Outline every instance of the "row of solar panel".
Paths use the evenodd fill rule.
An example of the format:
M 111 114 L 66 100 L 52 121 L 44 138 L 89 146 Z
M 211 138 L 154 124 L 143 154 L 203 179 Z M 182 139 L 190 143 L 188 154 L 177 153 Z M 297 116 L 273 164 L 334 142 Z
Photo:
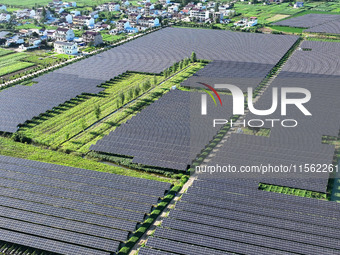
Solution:
M 69 174 L 73 174 L 88 177 L 107 180 L 116 181 L 120 183 L 128 183 L 141 186 L 151 186 L 154 188 L 158 187 L 162 189 L 167 190 L 171 188 L 171 184 L 163 182 L 157 182 L 150 180 L 120 175 L 117 175 L 109 173 L 94 171 L 89 171 L 85 169 L 78 168 L 52 164 L 36 161 L 22 159 L 5 156 L 0 155 L 0 162 L 5 162 L 17 165 L 28 166 L 34 167 L 40 169 L 44 169 L 48 171 L 52 171 L 63 172 Z

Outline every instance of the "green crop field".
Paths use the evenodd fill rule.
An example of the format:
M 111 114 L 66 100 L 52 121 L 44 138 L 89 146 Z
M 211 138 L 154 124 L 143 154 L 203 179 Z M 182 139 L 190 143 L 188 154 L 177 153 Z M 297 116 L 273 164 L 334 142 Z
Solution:
M 13 51 L 4 49 L 2 48 L 0 48 L 0 57 L 13 53 Z
M 28 67 L 34 66 L 36 64 L 23 61 L 22 60 L 28 56 L 26 53 L 16 53 L 12 54 L 8 54 L 0 57 L 0 74 L 1 76 L 4 75 L 24 69 Z
M 30 125 L 23 130 L 24 135 L 32 139 L 37 143 L 57 147 L 64 142 L 93 124 L 102 118 L 113 112 L 122 105 L 132 100 L 146 89 L 142 86 L 147 82 L 153 83 L 154 75 L 128 74 L 125 78 L 120 78 L 107 82 L 102 86 L 106 88 L 105 91 L 96 95 L 87 95 L 72 100 L 66 103 L 58 109 L 52 112 L 48 112 L 48 116 L 34 121 L 41 124 L 35 125 L 34 126 Z M 95 114 L 97 106 L 100 110 L 100 114 Z M 132 90 L 138 85 L 137 94 Z M 125 97 L 122 99 L 122 94 Z
M 113 35 L 108 34 L 106 33 L 102 33 L 102 37 L 104 42 L 108 42 L 112 43 L 117 41 L 121 39 L 126 36 L 125 34 Z
M 321 3 L 317 5 L 314 8 L 310 9 L 316 11 L 333 12 L 340 12 L 340 1 L 338 0 L 334 1 L 326 2 L 321 2 Z
M 262 190 L 270 192 L 280 193 L 284 194 L 297 196 L 304 197 L 319 199 L 324 200 L 328 200 L 327 194 L 325 193 L 317 192 L 306 190 L 294 188 L 280 186 L 268 184 L 259 183 L 259 189 Z
M 306 4 L 306 7 L 297 9 L 289 6 L 288 7 L 289 3 L 276 4 L 266 5 L 261 4 L 263 3 L 249 5 L 247 1 L 247 3 L 237 2 L 234 6 L 236 13 L 241 15 L 239 17 L 235 17 L 236 20 L 240 18 L 241 17 L 249 17 L 254 16 L 258 18 L 259 25 L 260 24 L 266 24 L 272 22 L 274 22 L 270 19 L 276 15 L 293 15 L 302 11 L 308 8 L 308 4 Z M 282 17 L 286 19 L 287 16 Z
M 37 65 L 44 67 L 56 64 L 60 62 L 60 61 L 64 61 L 75 57 L 73 56 L 62 54 L 49 54 L 42 52 L 36 51 L 34 52 L 29 52 L 26 58 L 22 59 L 26 62 L 29 62 L 34 64 Z
M 293 27 L 281 26 L 270 26 L 271 29 L 282 32 L 292 33 L 296 33 L 300 34 L 307 28 L 297 28 Z

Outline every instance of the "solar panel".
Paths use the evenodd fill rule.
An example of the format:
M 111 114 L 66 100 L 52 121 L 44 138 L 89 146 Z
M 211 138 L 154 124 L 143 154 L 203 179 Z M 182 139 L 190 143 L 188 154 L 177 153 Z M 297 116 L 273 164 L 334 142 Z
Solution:
M 298 27 L 307 28 L 317 26 L 326 23 L 332 22 L 332 21 L 340 19 L 340 15 L 324 14 L 309 14 L 301 16 L 300 16 L 288 19 L 286 19 L 272 24 L 275 25 L 285 26 Z

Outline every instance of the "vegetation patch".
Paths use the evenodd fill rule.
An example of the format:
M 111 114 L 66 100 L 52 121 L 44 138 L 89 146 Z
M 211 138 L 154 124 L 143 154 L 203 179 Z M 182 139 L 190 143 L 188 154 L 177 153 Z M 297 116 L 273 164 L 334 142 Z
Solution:
M 274 185 L 261 183 L 259 185 L 259 189 L 262 190 L 270 192 L 280 193 L 284 194 L 297 196 L 311 198 L 323 200 L 329 200 L 329 198 L 327 194 L 325 193 L 318 192 L 300 189 L 287 187 Z
M 9 74 L 35 65 L 36 64 L 32 63 L 21 61 L 28 56 L 27 55 L 26 53 L 18 53 L 8 54 L 7 52 L 1 52 L 3 53 L 7 53 L 7 54 L 5 54 L 0 57 L 0 76 Z
M 290 17 L 290 15 L 278 14 L 275 15 L 267 19 L 266 20 L 266 21 L 271 22 L 275 22 L 280 20 L 283 19 Z
M 287 33 L 301 34 L 306 28 L 300 28 L 284 26 L 280 26 L 272 25 L 274 26 L 269 26 L 269 28 L 275 31 Z
M 271 130 L 267 128 L 250 127 L 242 127 L 241 129 L 244 134 L 250 135 L 261 136 L 270 137 L 270 134 Z
M 270 5 L 263 5 L 263 3 L 252 4 L 248 4 L 248 0 L 247 2 L 238 2 L 233 5 L 235 9 L 237 14 L 238 14 L 242 17 L 250 17 L 254 16 L 258 18 L 258 24 L 267 24 L 274 21 L 268 19 L 274 19 L 274 17 L 284 17 L 286 18 L 290 16 L 298 13 L 308 8 L 308 4 L 305 4 L 305 7 L 301 8 L 293 8 L 290 3 L 286 3 L 276 4 L 274 3 Z M 282 16 L 276 16 L 280 14 Z M 276 21 L 278 20 L 273 20 Z

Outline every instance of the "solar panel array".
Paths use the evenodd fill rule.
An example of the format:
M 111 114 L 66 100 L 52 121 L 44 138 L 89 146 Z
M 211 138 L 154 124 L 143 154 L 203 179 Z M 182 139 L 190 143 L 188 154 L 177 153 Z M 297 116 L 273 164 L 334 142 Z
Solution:
M 105 80 L 85 78 L 79 77 L 78 75 L 60 74 L 53 72 L 33 80 L 39 82 L 31 86 L 24 86 L 18 85 L 5 90 L 0 93 L 0 109 L 1 113 L 0 120 L 0 130 L 3 131 L 13 133 L 17 131 L 18 126 L 26 121 L 38 116 L 43 113 L 83 93 L 89 93 L 96 94 L 104 89 L 95 86 L 104 82 Z
M 322 192 L 326 192 L 330 172 L 301 172 L 299 167 L 307 164 L 324 165 L 332 165 L 335 146 L 321 143 L 322 136 L 326 135 L 337 137 L 340 129 L 340 102 L 338 98 L 340 91 L 338 84 L 340 79 L 340 52 L 340 47 L 339 43 L 306 41 L 301 44 L 301 49 L 311 49 L 307 50 L 297 50 L 282 69 L 283 70 L 255 104 L 255 109 L 269 109 L 272 104 L 272 87 L 280 88 L 285 87 L 297 87 L 309 89 L 312 99 L 304 105 L 313 116 L 305 116 L 296 106 L 288 106 L 286 116 L 281 115 L 281 106 L 279 101 L 277 110 L 269 116 L 260 116 L 250 113 L 246 116 L 245 120 L 260 119 L 264 121 L 263 128 L 270 128 L 270 137 L 265 137 L 240 134 L 234 134 L 219 148 L 211 162 L 215 164 L 236 166 L 238 170 L 242 166 L 256 166 L 260 167 L 264 165 L 281 166 L 292 166 L 288 173 L 276 173 L 271 174 L 253 173 L 243 173 L 228 174 L 228 178 L 236 177 L 253 178 L 261 182 Z M 298 126 L 293 128 L 282 127 L 277 121 L 273 128 L 271 123 L 264 119 L 294 119 L 298 122 Z M 297 171 L 292 170 L 294 165 L 297 166 Z M 293 94 L 288 94 L 288 98 L 292 98 Z M 227 174 L 221 173 L 217 178 Z
M 246 179 L 200 179 L 205 175 L 199 175 L 198 178 L 182 197 L 173 210 L 171 210 L 169 216 L 163 219 L 162 226 L 157 228 L 152 238 L 147 241 L 146 246 L 140 250 L 140 254 L 235 254 L 329 254 L 340 254 L 340 228 L 337 223 L 340 217 L 340 205 L 334 202 L 324 201 L 275 193 L 271 193 L 257 189 L 257 181 Z
M 294 36 L 266 35 L 261 34 L 235 33 L 228 31 L 206 30 L 171 28 L 167 28 L 142 37 L 89 58 L 77 62 L 35 79 L 39 83 L 32 86 L 18 86 L 12 87 L 0 93 L 0 118 L 0 131 L 9 132 L 15 132 L 20 124 L 49 110 L 82 93 L 97 93 L 102 90 L 98 85 L 127 71 L 137 71 L 155 73 L 159 73 L 173 64 L 191 55 L 192 51 L 196 52 L 198 58 L 202 59 L 247 62 L 254 62 L 260 64 L 276 64 L 279 60 L 298 38 Z
M 306 30 L 303 31 L 306 32 L 319 33 L 336 34 L 340 34 L 340 19 L 336 19 L 338 20 L 331 21 L 325 24 L 321 24 L 310 28 Z
M 149 180 L 92 171 L 88 170 L 21 159 L 4 156 L 0 156 L 0 240 L 59 254 L 110 254 L 115 253 L 134 231 L 139 223 L 143 222 L 146 216 L 171 187 L 170 183 L 162 183 Z
M 252 62 L 219 61 L 213 61 L 196 73 L 188 79 L 181 83 L 182 86 L 192 88 L 205 88 L 200 82 L 212 85 L 217 84 L 230 84 L 235 85 L 241 89 L 241 90 L 246 92 L 248 87 L 254 88 L 258 86 L 263 79 L 268 75 L 270 71 L 275 65 L 274 63 L 270 64 L 264 64 Z M 224 89 L 218 89 L 222 91 Z
M 273 25 L 287 26 L 294 27 L 309 28 L 317 26 L 324 24 L 329 24 L 329 22 L 340 19 L 340 15 L 326 14 L 308 14 L 306 15 L 300 16 L 288 19 L 273 23 Z
M 212 127 L 213 119 L 217 116 L 225 116 L 225 118 L 230 118 L 232 114 L 232 103 L 231 96 L 227 95 L 221 95 L 223 106 L 215 106 L 213 100 L 208 100 L 207 106 L 209 114 L 205 116 L 201 116 L 201 99 L 202 93 L 175 90 L 168 93 L 142 111 L 130 120 L 93 145 L 89 149 L 99 152 L 122 155 L 133 156 L 133 163 L 155 166 L 172 169 L 181 170 L 185 170 L 213 138 L 221 127 Z

